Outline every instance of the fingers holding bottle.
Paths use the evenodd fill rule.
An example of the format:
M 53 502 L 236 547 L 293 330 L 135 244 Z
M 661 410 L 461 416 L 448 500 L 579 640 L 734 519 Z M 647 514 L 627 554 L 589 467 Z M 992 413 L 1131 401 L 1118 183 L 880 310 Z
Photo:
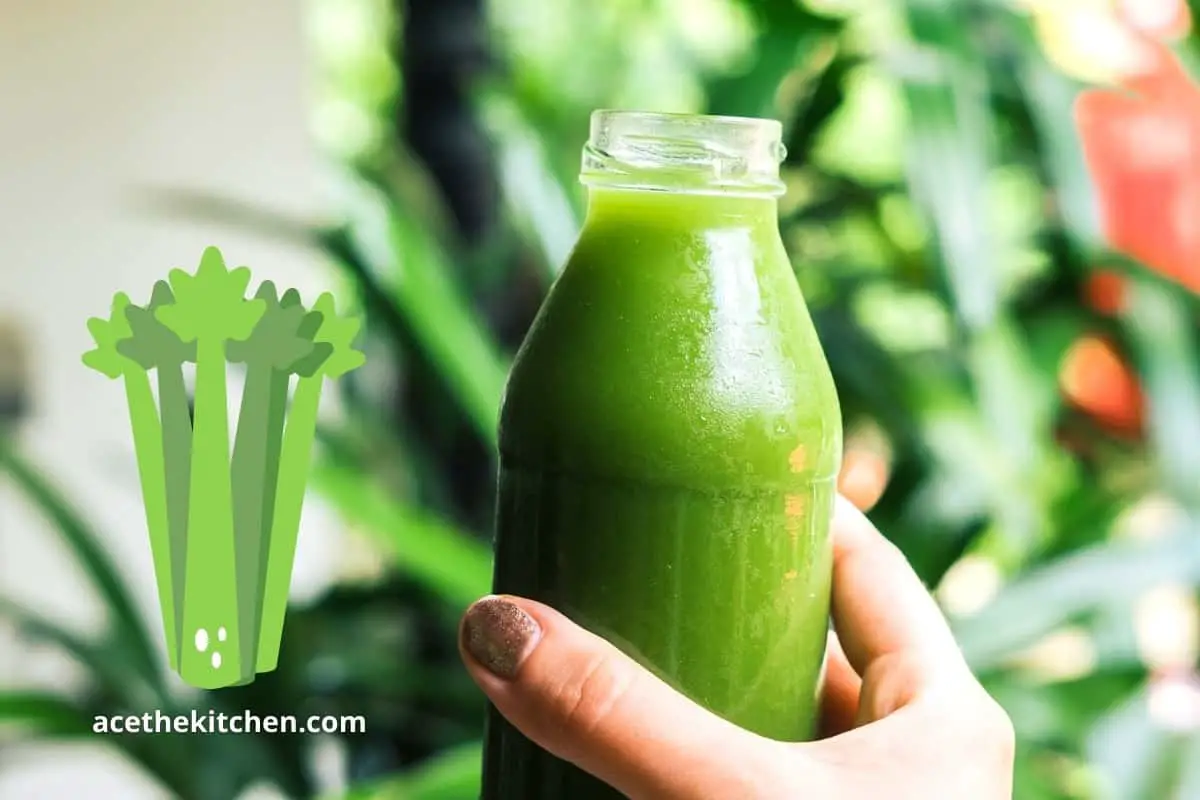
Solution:
M 705 710 L 667 685 L 605 640 L 581 628 L 555 610 L 529 599 L 492 595 L 475 603 L 464 616 L 460 637 L 461 647 L 469 672 L 503 716 L 529 739 L 558 757 L 571 762 L 635 800 L 691 800 L 704 797 L 766 797 L 769 785 L 782 786 L 794 776 L 796 755 L 785 745 L 750 733 Z
M 476 603 L 463 618 L 461 646 L 469 671 L 503 716 L 534 743 L 588 772 L 635 800 L 698 800 L 709 797 L 775 798 L 796 796 L 858 800 L 876 797 L 967 797 L 994 800 L 1011 797 L 1014 740 L 1010 720 L 973 677 L 939 608 L 905 558 L 849 501 L 839 498 L 833 525 L 835 558 L 832 609 L 837 634 L 829 637 L 821 741 L 805 744 L 778 743 L 739 728 L 687 699 L 616 648 L 545 605 L 517 597 L 488 597 Z
M 832 609 L 840 649 L 831 653 L 829 674 L 840 674 L 840 697 L 826 697 L 826 708 L 839 712 L 843 729 L 831 738 L 806 746 L 808 752 L 843 768 L 839 782 L 848 797 L 969 797 L 987 800 L 1010 798 L 1015 740 L 1009 717 L 973 676 L 940 609 L 898 548 L 890 542 L 849 502 L 840 498 L 833 525 L 835 558 Z M 854 723 L 844 725 L 854 693 L 847 672 L 861 677 Z M 962 759 L 946 759 L 947 752 L 963 753 Z

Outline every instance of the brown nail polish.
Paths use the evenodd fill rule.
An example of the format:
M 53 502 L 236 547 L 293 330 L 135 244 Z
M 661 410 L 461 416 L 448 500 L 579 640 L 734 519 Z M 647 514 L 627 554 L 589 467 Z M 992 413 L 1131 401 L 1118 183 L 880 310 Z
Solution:
M 492 673 L 504 679 L 514 678 L 523 661 L 540 636 L 541 631 L 536 622 L 525 612 L 515 604 L 500 597 L 485 597 L 474 604 L 465 615 L 462 630 L 463 645 L 471 656 Z

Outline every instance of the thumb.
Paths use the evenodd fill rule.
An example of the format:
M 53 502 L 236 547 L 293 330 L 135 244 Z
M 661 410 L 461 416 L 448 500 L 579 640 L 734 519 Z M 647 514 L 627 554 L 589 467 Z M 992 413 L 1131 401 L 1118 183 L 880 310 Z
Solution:
M 460 640 L 463 658 L 471 675 L 503 716 L 535 744 L 599 778 L 629 797 L 662 800 L 705 797 L 761 797 L 764 786 L 776 789 L 800 756 L 794 749 L 744 730 L 716 716 L 680 694 L 604 640 L 578 626 L 553 609 L 528 599 L 493 595 L 476 602 L 463 617 Z

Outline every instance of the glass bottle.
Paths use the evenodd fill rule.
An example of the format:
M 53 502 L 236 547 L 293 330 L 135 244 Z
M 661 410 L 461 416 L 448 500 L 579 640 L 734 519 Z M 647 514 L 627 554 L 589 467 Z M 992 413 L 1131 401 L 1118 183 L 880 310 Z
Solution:
M 771 120 L 612 111 L 595 112 L 580 175 L 589 190 L 589 207 L 580 238 L 517 354 L 506 390 L 500 424 L 500 465 L 494 590 L 545 602 L 612 642 L 695 701 L 747 729 L 781 740 L 804 740 L 812 735 L 826 639 L 832 553 L 829 530 L 842 445 L 840 412 L 832 377 L 778 231 L 782 126 Z M 483 800 L 611 800 L 620 794 L 530 743 L 492 709 L 488 718 Z

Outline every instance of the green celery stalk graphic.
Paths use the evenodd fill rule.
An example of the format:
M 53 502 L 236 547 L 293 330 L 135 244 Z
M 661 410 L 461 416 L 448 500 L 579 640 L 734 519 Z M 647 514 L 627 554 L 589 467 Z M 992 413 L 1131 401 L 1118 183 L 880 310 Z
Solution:
M 117 343 L 117 351 L 139 364 L 145 370 L 156 370 L 162 435 L 163 477 L 165 482 L 171 571 L 172 601 L 174 609 L 182 608 L 184 587 L 189 483 L 192 442 L 192 426 L 182 367 L 185 362 L 194 362 L 196 357 L 195 343 L 187 344 L 156 318 L 156 309 L 174 303 L 174 296 L 165 280 L 155 284 L 149 307 L 130 306 L 126 312 L 132 336 Z M 177 613 L 174 618 L 176 649 L 180 641 L 182 620 Z M 178 669 L 178 652 L 171 652 L 169 660 L 173 669 Z
M 316 351 L 306 360 L 295 365 L 295 372 L 300 373 L 284 432 L 264 586 L 261 631 L 259 636 L 256 671 L 260 673 L 274 670 L 277 665 L 305 490 L 310 469 L 320 398 L 325 378 L 336 378 L 362 365 L 366 357 L 351 347 L 362 323 L 357 318 L 337 316 L 332 296 L 326 292 L 313 307 L 321 316 L 321 325 L 314 338 L 315 343 L 327 345 L 327 352 Z
M 323 383 L 362 365 L 365 356 L 351 347 L 360 325 L 358 319 L 338 317 L 331 295 L 323 295 L 309 312 L 294 289 L 278 296 L 274 283 L 264 282 L 252 300 L 244 296 L 251 277 L 247 268 L 228 269 L 218 249 L 207 248 L 194 274 L 172 269 L 168 281 L 156 282 L 149 305 L 135 307 L 124 293 L 115 295 L 109 319 L 91 319 L 87 324 L 97 347 L 83 356 L 84 364 L 112 378 L 124 378 L 170 666 L 190 685 L 208 690 L 246 683 L 276 666 Z M 246 382 L 231 443 L 225 361 L 245 364 Z M 183 376 L 183 364 L 196 364 L 195 412 L 191 414 Z M 298 376 L 293 401 L 287 405 L 292 374 Z M 157 405 L 149 375 L 156 371 Z
M 156 317 L 186 342 L 196 342 L 196 381 L 192 455 L 190 479 L 180 665 L 180 676 L 192 686 L 209 689 L 232 685 L 240 680 L 243 658 L 254 658 L 254 653 L 242 653 L 230 465 L 229 423 L 227 410 L 225 349 L 227 340 L 241 341 L 248 338 L 267 308 L 263 300 L 247 300 L 244 295 L 251 277 L 248 268 L 227 269 L 219 251 L 208 247 L 194 276 L 177 269 L 170 272 L 170 284 L 177 302 L 156 309 Z
M 274 284 L 268 281 L 263 283 L 255 296 L 266 304 L 266 311 L 248 339 L 228 345 L 228 360 L 246 364 L 246 376 L 231 463 L 239 603 L 239 620 L 242 654 L 257 653 L 268 551 L 276 498 L 289 381 L 293 366 L 319 352 L 323 361 L 333 349 L 328 344 L 313 344 L 313 338 L 321 324 L 322 314 L 305 312 L 297 292 L 290 290 L 279 301 Z M 240 682 L 250 682 L 255 674 L 255 661 L 247 655 L 242 660 Z
M 112 379 L 123 378 L 127 400 L 158 593 L 166 647 L 171 668 L 178 669 L 178 597 L 172 558 L 168 519 L 167 493 L 164 476 L 164 453 L 163 434 L 148 374 L 145 368 L 119 351 L 117 344 L 132 337 L 127 311 L 133 307 L 127 294 L 119 293 L 114 296 L 109 319 L 93 318 L 87 322 L 97 348 L 84 354 L 82 363 Z

